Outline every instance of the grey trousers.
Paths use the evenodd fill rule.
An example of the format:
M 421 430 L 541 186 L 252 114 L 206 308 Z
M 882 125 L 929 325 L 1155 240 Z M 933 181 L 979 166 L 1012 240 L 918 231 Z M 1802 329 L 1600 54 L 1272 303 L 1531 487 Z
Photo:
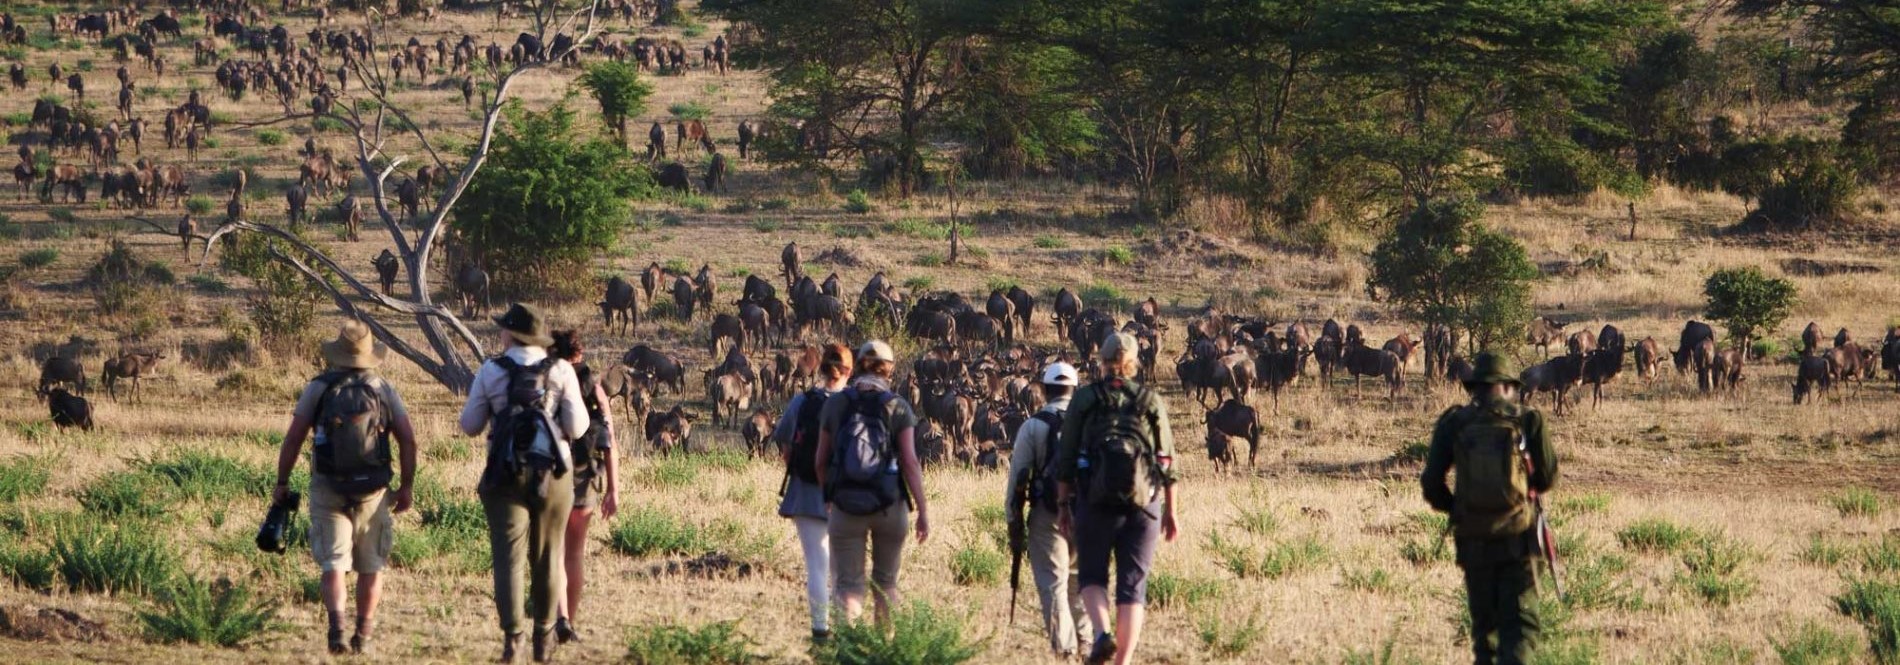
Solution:
M 1092 625 L 1081 600 L 1076 565 L 1068 541 L 1057 532 L 1055 513 L 1037 505 L 1032 505 L 1027 516 L 1026 527 L 1027 555 L 1040 601 L 1045 628 L 1053 651 L 1059 653 L 1075 653 L 1082 641 L 1092 637 Z
M 565 601 L 564 535 L 574 498 L 574 483 L 567 477 L 540 482 L 532 472 L 518 475 L 482 492 L 480 496 L 489 529 L 494 585 L 494 597 L 501 630 L 507 635 L 522 634 L 531 599 L 534 627 L 537 633 L 551 630 L 557 617 L 557 608 Z

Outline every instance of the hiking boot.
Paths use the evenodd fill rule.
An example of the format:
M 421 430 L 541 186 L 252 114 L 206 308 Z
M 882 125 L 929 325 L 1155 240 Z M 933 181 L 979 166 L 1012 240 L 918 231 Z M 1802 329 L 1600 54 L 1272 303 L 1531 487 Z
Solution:
M 501 655 L 497 662 L 504 664 L 512 664 L 517 662 L 517 655 L 521 642 L 521 634 L 507 634 L 504 639 L 503 650 Z
M 554 633 L 559 644 L 566 644 L 572 642 L 581 642 L 581 638 L 568 619 L 557 619 L 554 629 Z
M 370 636 L 359 632 L 352 637 L 350 641 L 350 649 L 353 654 L 358 655 L 372 655 L 373 648 Z
M 1088 665 L 1100 665 L 1114 661 L 1118 649 L 1112 635 L 1105 635 L 1096 639 L 1093 644 L 1089 656 L 1084 662 Z
M 558 644 L 552 639 L 551 631 L 536 631 L 533 637 L 532 646 L 534 663 L 547 663 L 552 662 Z
M 349 645 L 345 642 L 343 632 L 339 627 L 328 630 L 327 639 L 329 653 L 333 655 L 341 655 L 349 653 Z
M 813 629 L 811 632 L 811 638 L 814 645 L 822 645 L 828 643 L 832 635 L 831 631 L 827 629 Z

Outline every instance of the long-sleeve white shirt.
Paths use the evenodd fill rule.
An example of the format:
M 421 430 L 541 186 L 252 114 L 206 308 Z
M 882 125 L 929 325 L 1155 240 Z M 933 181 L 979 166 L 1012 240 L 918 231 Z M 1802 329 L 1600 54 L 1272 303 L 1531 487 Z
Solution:
M 1039 471 L 1046 468 L 1047 460 L 1055 455 L 1048 425 L 1040 420 L 1032 417 L 1021 425 L 1014 440 L 1006 488 L 1005 501 L 1020 491 L 1018 483 L 1028 475 L 1032 469 Z M 1070 402 L 1069 396 L 1047 402 L 1041 412 L 1066 412 Z
M 582 398 L 581 389 L 573 367 L 565 361 L 557 361 L 548 370 L 546 381 L 547 396 L 543 403 L 551 422 L 560 429 L 565 440 L 572 441 L 586 432 L 590 423 Z M 478 370 L 459 418 L 460 429 L 469 436 L 479 435 L 486 429 L 494 414 L 507 409 L 508 372 L 491 360 L 483 364 Z M 504 352 L 505 356 L 523 366 L 537 364 L 548 356 L 544 347 L 514 346 Z

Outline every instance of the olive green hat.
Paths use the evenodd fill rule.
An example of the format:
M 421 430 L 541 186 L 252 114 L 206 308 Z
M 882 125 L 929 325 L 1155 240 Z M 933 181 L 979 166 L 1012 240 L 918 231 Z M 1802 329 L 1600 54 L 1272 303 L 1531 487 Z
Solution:
M 1497 384 L 1520 385 L 1518 375 L 1507 359 L 1493 352 L 1482 352 L 1475 359 L 1471 378 L 1464 382 L 1467 389 Z
M 503 315 L 494 318 L 494 322 L 523 345 L 545 347 L 554 343 L 546 322 L 536 307 L 520 303 L 513 303 Z

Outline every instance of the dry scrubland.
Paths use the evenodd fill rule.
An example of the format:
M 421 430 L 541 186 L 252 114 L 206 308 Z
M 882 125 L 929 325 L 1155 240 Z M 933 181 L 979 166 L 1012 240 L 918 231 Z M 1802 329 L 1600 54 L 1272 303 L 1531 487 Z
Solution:
M 63 513 L 128 470 L 146 476 L 210 455 L 238 461 L 235 482 L 200 484 L 202 498 L 180 499 L 154 524 L 185 570 L 204 578 L 248 578 L 283 605 L 278 618 L 290 628 L 241 650 L 167 646 L 142 641 L 134 612 L 151 604 L 137 594 L 39 593 L 0 583 L 0 608 L 65 608 L 104 625 L 104 640 L 55 642 L 0 637 L 0 661 L 214 662 L 318 660 L 323 611 L 304 597 L 316 574 L 304 553 L 264 557 L 250 546 L 275 445 L 297 387 L 316 370 L 307 358 L 252 351 L 228 367 L 213 347 L 248 307 L 241 278 L 183 280 L 201 272 L 170 239 L 91 205 L 58 208 L 4 198 L 0 207 L 18 233 L 0 253 L 57 250 L 53 264 L 19 273 L 8 290 L 0 460 L 16 469 L 30 455 L 51 469 L 45 490 L 0 507 L 0 546 L 44 543 Z M 1731 397 L 1703 397 L 1673 372 L 1647 384 L 1626 373 L 1599 410 L 1584 406 L 1555 422 L 1566 477 L 1553 509 L 1566 545 L 1573 596 L 1552 651 L 1585 662 L 1777 662 L 1774 645 L 1814 625 L 1852 639 L 1857 659 L 1867 659 L 1862 629 L 1832 609 L 1848 577 L 1900 564 L 1894 509 L 1867 511 L 1849 488 L 1871 488 L 1875 507 L 1900 486 L 1894 386 L 1887 381 L 1841 392 L 1821 406 L 1790 406 L 1788 363 L 1750 366 L 1743 390 Z M 1183 538 L 1161 549 L 1156 609 L 1142 651 L 1151 662 L 1371 662 L 1388 648 L 1393 662 L 1452 662 L 1464 654 L 1457 572 L 1437 547 L 1437 525 L 1416 493 L 1417 453 L 1434 416 L 1459 399 L 1455 389 L 1421 380 L 1414 369 L 1403 397 L 1388 405 L 1380 386 L 1319 388 L 1310 377 L 1281 398 L 1255 471 L 1219 477 L 1200 454 L 1200 411 L 1167 380 L 1183 460 Z M 783 243 L 852 250 L 864 265 L 813 265 L 855 287 L 882 269 L 908 288 L 984 292 L 999 278 L 1035 291 L 1109 284 L 1128 300 L 1154 295 L 1175 318 L 1213 302 L 1271 318 L 1360 322 L 1377 341 L 1407 329 L 1364 296 L 1363 238 L 1346 236 L 1338 257 L 1287 253 L 1170 228 L 1095 223 L 1119 199 L 1117 192 L 1061 183 L 978 184 L 962 206 L 978 256 L 964 265 L 931 268 L 947 247 L 936 235 L 949 209 L 933 195 L 854 216 L 822 182 L 740 164 L 733 192 L 700 211 L 668 203 L 636 212 L 645 222 L 597 265 L 600 273 L 632 274 L 650 261 L 710 264 L 730 288 L 745 271 L 771 272 Z M 1879 230 L 1844 241 L 1802 237 L 1763 243 L 1717 233 L 1743 213 L 1735 199 L 1664 192 L 1638 204 L 1641 238 L 1628 242 L 1622 200 L 1535 202 L 1493 209 L 1489 216 L 1547 265 L 1590 263 L 1537 284 L 1539 311 L 1595 328 L 1606 322 L 1671 345 L 1683 319 L 1699 314 L 1701 280 L 1713 267 L 1754 264 L 1779 274 L 1783 259 L 1812 258 L 1869 264 L 1876 272 L 1826 277 L 1793 276 L 1802 304 L 1776 337 L 1784 345 L 1810 319 L 1875 339 L 1900 311 L 1892 236 Z M 683 522 L 740 563 L 697 575 L 693 554 L 630 556 L 608 547 L 612 524 L 596 526 L 583 626 L 591 641 L 566 653 L 574 663 L 619 658 L 624 631 L 663 623 L 735 620 L 773 661 L 800 661 L 806 629 L 796 541 L 774 511 L 781 470 L 724 453 L 661 461 L 627 445 L 621 527 Z M 477 661 L 493 657 L 496 644 L 481 537 L 454 527 L 472 506 L 480 445 L 453 432 L 458 400 L 397 360 L 386 372 L 404 388 L 425 452 L 418 511 L 400 519 L 399 566 L 387 584 L 379 661 Z M 1015 627 L 1005 624 L 1007 564 L 997 547 L 1002 476 L 940 467 L 928 473 L 936 530 L 929 544 L 911 550 L 904 580 L 908 594 L 964 615 L 986 646 L 979 662 L 1040 662 L 1030 591 Z M 84 363 L 96 378 L 102 355 L 123 348 L 167 351 L 142 405 L 96 397 L 96 432 L 55 432 L 31 394 L 40 357 L 73 334 L 100 341 Z M 198 167 L 196 191 L 222 197 L 210 176 L 234 164 L 252 168 L 253 216 L 273 217 L 307 126 L 287 127 L 284 145 L 260 146 L 256 129 L 220 129 Z M 80 279 L 113 238 L 171 266 L 179 285 L 156 289 L 147 315 L 100 317 Z M 763 108 L 764 81 L 745 71 L 723 78 L 699 71 L 659 81 L 644 123 L 689 100 L 709 105 L 713 133 L 728 141 L 738 120 Z M 708 366 L 702 333 L 673 322 L 646 322 L 628 338 L 600 334 L 590 304 L 553 307 L 556 323 L 590 325 L 597 363 L 640 341 L 677 349 L 698 369 Z M 138 108 L 148 119 L 209 78 L 181 46 L 167 48 L 178 73 L 146 86 Z M 428 129 L 466 136 L 473 124 L 448 87 L 401 92 Z M 38 81 L 48 59 L 94 61 L 98 89 L 110 81 L 110 57 L 90 48 L 28 53 Z M 491 29 L 490 17 L 451 16 L 435 23 L 396 22 L 395 35 Z M 574 71 L 553 71 L 520 88 L 532 106 L 564 95 Z M 383 244 L 368 235 L 332 248 L 364 268 Z M 259 121 L 269 109 L 212 95 L 213 112 Z M 737 437 L 702 425 L 697 440 L 730 451 Z M 9 95 L 0 111 L 26 111 L 32 95 Z M 1055 343 L 1046 318 L 1034 332 L 1039 343 Z M 184 162 L 183 151 L 157 150 L 160 161 Z

